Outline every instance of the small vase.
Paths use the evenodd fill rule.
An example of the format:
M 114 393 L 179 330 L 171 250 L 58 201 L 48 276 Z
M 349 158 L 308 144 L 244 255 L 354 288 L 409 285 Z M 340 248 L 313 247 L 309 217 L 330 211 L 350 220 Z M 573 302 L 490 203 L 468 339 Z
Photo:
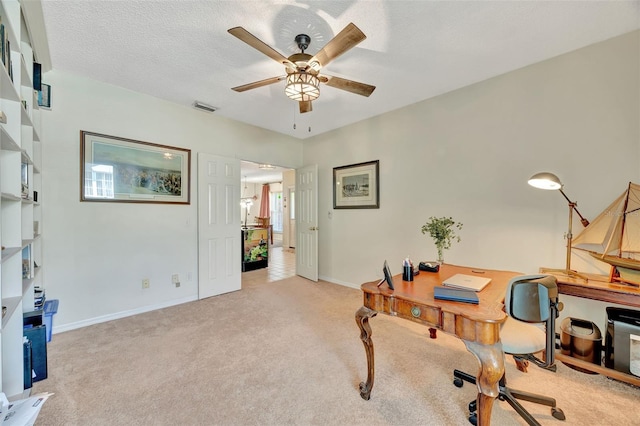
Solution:
M 437 261 L 440 265 L 444 264 L 443 254 L 443 250 L 442 248 L 438 248 L 437 250 L 438 254 L 438 258 Z

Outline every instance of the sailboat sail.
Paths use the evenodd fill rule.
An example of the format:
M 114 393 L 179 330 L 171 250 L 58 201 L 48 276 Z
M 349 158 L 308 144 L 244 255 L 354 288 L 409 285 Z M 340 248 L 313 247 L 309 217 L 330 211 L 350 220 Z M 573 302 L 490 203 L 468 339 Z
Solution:
M 577 236 L 573 240 L 571 247 L 589 252 L 594 257 L 613 265 L 640 271 L 640 184 L 629 183 L 627 190 L 622 194 L 610 205 Z

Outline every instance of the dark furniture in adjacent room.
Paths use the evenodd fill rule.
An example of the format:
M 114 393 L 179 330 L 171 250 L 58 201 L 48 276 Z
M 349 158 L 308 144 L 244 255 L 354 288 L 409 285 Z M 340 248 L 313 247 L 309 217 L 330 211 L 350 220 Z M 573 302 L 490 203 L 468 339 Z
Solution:
M 268 267 L 269 245 L 269 228 L 254 227 L 242 228 L 242 272 L 250 271 Z

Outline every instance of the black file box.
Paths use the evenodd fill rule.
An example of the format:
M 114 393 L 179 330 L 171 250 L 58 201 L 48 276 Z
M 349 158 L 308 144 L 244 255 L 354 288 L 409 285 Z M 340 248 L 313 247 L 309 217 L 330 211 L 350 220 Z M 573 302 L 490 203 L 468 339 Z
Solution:
M 30 341 L 25 341 L 23 344 L 24 375 L 24 389 L 30 389 L 32 386 L 32 345 Z
M 33 378 L 33 382 L 35 382 L 46 379 L 48 374 L 47 367 L 47 358 L 46 327 L 43 325 L 26 328 L 23 331 L 24 336 L 31 342 L 31 352 L 32 368 L 35 375 Z

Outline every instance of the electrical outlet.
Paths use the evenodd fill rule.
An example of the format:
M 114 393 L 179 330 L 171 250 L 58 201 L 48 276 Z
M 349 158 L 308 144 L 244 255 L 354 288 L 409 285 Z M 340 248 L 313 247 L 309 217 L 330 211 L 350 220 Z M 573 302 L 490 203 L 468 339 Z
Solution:
M 151 288 L 150 287 L 150 280 L 148 279 L 143 279 L 142 282 L 142 288 L 145 289 Z
M 180 287 L 180 282 L 179 275 L 177 274 L 173 274 L 172 277 L 172 282 L 175 286 L 176 287 Z

